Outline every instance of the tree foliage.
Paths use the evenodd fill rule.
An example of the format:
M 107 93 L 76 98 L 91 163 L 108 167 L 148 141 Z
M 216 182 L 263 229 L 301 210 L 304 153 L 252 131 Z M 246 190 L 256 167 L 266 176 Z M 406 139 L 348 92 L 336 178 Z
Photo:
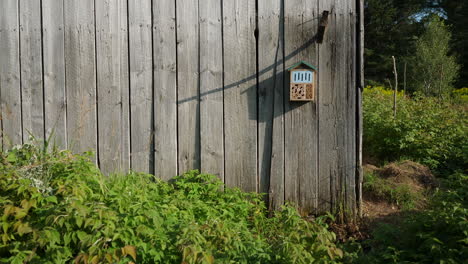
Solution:
M 450 49 L 451 34 L 444 22 L 438 17 L 434 15 L 429 18 L 426 26 L 426 30 L 416 42 L 415 53 L 409 60 L 412 67 L 412 82 L 414 90 L 419 91 L 428 96 L 441 96 L 449 93 L 453 88 L 453 84 L 458 76 L 459 68 L 455 56 L 449 55 Z
M 453 35 L 452 42 L 452 51 L 458 54 L 458 61 L 462 66 L 458 83 L 457 82 L 457 87 L 464 87 L 468 86 L 468 49 L 465 48 L 468 47 L 468 1 L 454 0 L 439 0 L 437 1 L 432 1 L 435 8 L 440 8 L 444 11 L 446 18 L 446 23 L 451 26 L 452 31 Z
M 468 49 L 465 49 L 468 45 L 468 1 L 448 0 L 365 0 L 365 26 L 366 30 L 365 47 L 365 58 L 366 80 L 368 84 L 382 84 L 387 83 L 387 79 L 393 79 L 393 71 L 392 56 L 397 56 L 398 71 L 402 76 L 404 64 L 407 63 L 409 73 L 417 66 L 409 64 L 409 58 L 413 56 L 416 51 L 417 40 L 421 38 L 425 31 L 428 17 L 434 14 L 438 15 L 448 25 L 453 37 L 449 44 L 449 51 L 451 55 L 456 55 L 461 66 L 459 78 L 454 80 L 457 88 L 466 87 L 468 82 Z M 404 78 L 400 78 L 401 83 Z
M 416 22 L 414 15 L 420 11 L 424 6 L 426 0 L 367 0 L 365 7 L 365 59 L 366 79 L 384 83 L 386 79 L 391 77 L 393 67 L 392 56 L 405 56 L 412 53 L 414 49 L 414 37 L 420 35 L 422 28 L 420 24 Z

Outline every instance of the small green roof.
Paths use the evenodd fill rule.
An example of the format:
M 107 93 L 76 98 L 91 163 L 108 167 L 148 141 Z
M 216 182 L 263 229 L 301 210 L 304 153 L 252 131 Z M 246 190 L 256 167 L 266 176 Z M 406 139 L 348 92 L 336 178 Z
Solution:
M 315 67 L 308 63 L 304 61 L 301 61 L 297 63 L 288 68 L 287 70 L 290 71 L 300 65 L 303 64 L 310 68 L 314 70 L 317 70 L 316 67 Z

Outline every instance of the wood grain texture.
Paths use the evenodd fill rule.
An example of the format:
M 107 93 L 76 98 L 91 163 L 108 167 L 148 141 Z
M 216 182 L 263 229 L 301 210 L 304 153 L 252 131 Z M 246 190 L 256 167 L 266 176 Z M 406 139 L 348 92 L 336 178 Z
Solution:
M 293 203 L 299 206 L 302 214 L 307 214 L 316 211 L 317 205 L 318 188 L 317 184 L 318 178 L 318 166 L 317 162 L 318 136 L 317 132 L 318 128 L 317 104 L 314 102 L 303 103 L 297 102 L 285 102 L 285 195 L 286 201 Z M 287 57 L 286 66 L 288 67 L 302 60 L 314 65 L 318 65 L 317 48 L 314 37 L 317 31 L 318 23 L 318 3 L 314 1 L 290 0 L 285 2 L 285 53 Z M 317 98 L 316 94 L 313 98 Z M 320 66 L 318 70 L 320 73 Z
M 129 16 L 129 35 L 130 69 L 130 88 L 131 152 L 131 166 L 132 170 L 150 173 L 154 173 L 153 154 L 154 156 L 153 143 L 154 134 L 152 133 L 153 119 L 153 111 L 152 98 L 153 94 L 152 71 L 152 31 L 151 0 L 128 0 Z
M 363 134 L 363 123 L 362 100 L 362 94 L 364 86 L 364 40 L 365 36 L 364 23 L 364 0 L 357 0 L 357 6 L 356 6 L 359 18 L 358 46 L 357 57 L 358 62 L 357 65 L 358 82 L 357 99 L 356 105 L 357 109 L 357 144 L 357 167 L 357 181 L 356 196 L 358 208 L 359 217 L 362 217 L 362 191 L 363 177 L 362 158 L 363 144 L 362 146 Z
M 122 18 L 126 18 L 120 21 L 122 24 L 119 35 L 120 34 L 124 35 L 119 38 L 121 50 L 120 55 L 120 74 L 121 96 L 121 147 L 122 151 L 121 158 L 121 172 L 128 172 L 131 168 L 130 164 L 131 162 L 130 149 L 131 145 L 130 126 L 130 88 L 129 43 L 129 29 L 128 6 L 128 0 L 123 0 L 122 7 L 118 10 L 120 11 L 119 16 Z
M 67 106 L 67 118 L 68 146 L 75 152 L 93 151 L 97 149 L 97 131 L 96 108 L 96 76 L 95 53 L 95 32 L 94 9 L 94 0 L 88 0 L 77 1 L 69 0 L 65 0 L 64 4 L 65 18 L 65 59 Z
M 200 59 L 200 124 L 201 172 L 217 175 L 220 179 L 224 181 L 224 125 L 223 114 L 223 83 L 222 30 L 222 18 L 221 16 L 222 8 L 220 0 L 207 0 L 203 1 L 199 1 Z
M 345 7 L 344 19 L 346 27 L 345 34 L 346 35 L 345 42 L 347 47 L 346 60 L 346 85 L 347 89 L 346 96 L 346 119 L 347 123 L 346 128 L 346 148 L 344 153 L 346 154 L 345 189 L 345 215 L 349 220 L 353 220 L 356 213 L 356 170 L 357 166 L 356 151 L 356 110 L 357 112 L 356 103 L 356 75 L 357 77 L 356 68 L 356 1 L 347 1 L 341 5 Z
M 259 104 L 258 121 L 259 185 L 259 192 L 268 194 L 269 206 L 270 209 L 279 209 L 284 202 L 284 104 L 285 100 L 284 81 L 284 36 L 283 1 L 279 0 L 260 0 L 258 3 L 258 23 L 259 35 L 258 40 L 259 52 L 258 56 L 259 70 L 259 83 L 258 100 Z
M 303 215 L 331 210 L 342 214 L 345 218 L 356 215 L 356 205 L 362 201 L 362 128 L 363 44 L 363 0 L 340 0 L 320 1 L 298 0 L 73 0 L 1 0 L 0 5 L 0 130 L 0 147 L 7 149 L 26 140 L 30 131 L 39 138 L 50 138 L 62 148 L 69 148 L 75 152 L 97 150 L 97 162 L 105 173 L 135 171 L 154 173 L 165 181 L 191 168 L 217 175 L 229 186 L 268 194 L 269 209 L 278 209 L 285 201 L 297 205 Z M 289 102 L 289 73 L 285 69 L 302 60 L 317 67 L 317 84 L 313 102 Z M 323 11 L 330 11 L 326 28 L 318 29 Z M 319 32 L 323 32 L 323 43 L 317 44 Z
M 20 50 L 19 21 L 19 2 L 16 0 L 2 0 L 0 3 L 0 31 L 1 35 L 0 40 L 0 88 L 1 110 L 3 148 L 6 149 L 18 144 L 22 144 L 21 100 L 20 75 L 20 61 L 19 54 Z
M 43 39 L 44 87 L 44 115 L 45 135 L 46 139 L 50 139 L 52 144 L 60 148 L 67 148 L 66 113 L 65 69 L 65 53 L 64 49 L 65 45 L 64 32 L 64 9 L 63 1 L 49 0 L 42 0 Z
M 44 107 L 42 63 L 42 50 L 41 27 L 41 0 L 30 0 L 26 1 L 22 0 L 20 2 L 20 58 L 21 68 L 22 116 L 23 142 L 29 142 L 30 135 L 40 141 L 44 140 Z
M 238 187 L 245 191 L 257 191 L 257 133 L 256 72 L 256 44 L 254 34 L 256 25 L 255 16 L 255 1 L 243 0 L 233 0 L 231 1 L 223 1 L 224 37 L 224 66 L 225 90 L 224 95 L 225 117 L 225 184 L 230 187 Z
M 346 186 L 344 186 L 346 179 L 347 168 L 348 164 L 346 151 L 348 151 L 346 134 L 348 129 L 347 112 L 347 91 L 348 87 L 347 78 L 347 67 L 348 45 L 346 42 L 346 32 L 348 28 L 346 25 L 346 13 L 345 0 L 336 0 L 335 15 L 336 31 L 335 36 L 336 46 L 335 53 L 336 59 L 335 64 L 337 74 L 334 78 L 336 87 L 337 99 L 336 104 L 340 104 L 340 108 L 336 112 L 341 115 L 340 122 L 338 123 L 337 132 L 338 146 L 342 149 L 337 152 L 337 165 L 338 173 L 332 183 L 332 189 L 334 193 L 333 206 L 335 210 L 340 210 L 339 213 L 344 213 L 346 200 Z
M 110 1 L 96 1 L 96 39 L 97 73 L 98 117 L 99 158 L 101 171 L 106 174 L 120 172 L 125 172 L 129 169 L 128 160 L 128 143 L 129 139 L 128 134 L 128 113 L 123 112 L 129 108 L 123 106 L 128 104 L 128 99 L 122 95 L 128 94 L 128 58 L 127 35 L 127 2 L 123 0 L 112 0 Z
M 321 1 L 319 4 L 319 14 L 323 14 L 324 11 L 332 11 L 329 15 L 329 20 L 326 32 L 324 35 L 323 44 L 319 45 L 319 80 L 318 85 L 319 89 L 318 98 L 319 120 L 319 137 L 318 144 L 319 148 L 318 199 L 318 212 L 324 212 L 332 210 L 336 205 L 336 190 L 337 180 L 342 172 L 339 167 L 338 160 L 339 152 L 344 151 L 343 139 L 344 135 L 343 131 L 344 127 L 343 104 L 344 87 L 338 85 L 336 79 L 345 73 L 337 70 L 337 63 L 341 58 L 337 56 L 336 51 L 337 44 L 335 39 L 336 35 L 336 25 L 337 15 L 335 11 L 335 1 Z
M 155 159 L 155 175 L 160 177 L 166 181 L 177 174 L 177 106 L 176 102 L 177 98 L 176 75 L 176 55 L 175 2 L 171 0 L 162 0 L 160 1 L 153 1 L 153 35 L 154 77 L 154 106 L 155 140 L 155 147 L 154 151 Z
M 198 21 L 199 17 L 198 6 L 198 1 L 188 0 L 176 0 L 177 11 L 177 58 L 178 64 L 177 68 L 178 76 L 178 96 L 177 100 L 178 122 L 178 164 L 179 174 L 194 169 L 200 169 L 200 115 L 199 92 L 200 87 L 199 78 L 199 26 Z

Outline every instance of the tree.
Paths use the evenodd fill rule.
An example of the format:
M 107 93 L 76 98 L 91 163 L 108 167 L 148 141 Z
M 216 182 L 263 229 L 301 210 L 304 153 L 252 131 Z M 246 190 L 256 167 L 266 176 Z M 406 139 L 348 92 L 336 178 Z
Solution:
M 450 50 L 451 34 L 448 27 L 440 17 L 433 15 L 426 18 L 426 30 L 416 42 L 416 47 L 414 56 L 408 59 L 410 63 L 412 71 L 412 89 L 419 91 L 428 96 L 442 96 L 453 90 L 453 85 L 457 78 L 460 67 L 457 63 L 456 57 L 449 55 Z
M 452 44 L 453 46 L 453 51 L 459 54 L 459 62 L 462 66 L 460 73 L 460 77 L 457 86 L 460 87 L 468 87 L 468 49 L 465 47 L 468 47 L 468 1 L 454 0 L 440 0 L 440 7 L 445 11 L 447 18 L 447 22 L 451 27 L 453 34 Z
M 458 61 L 461 66 L 458 82 L 454 83 L 458 88 L 468 86 L 468 41 L 468 0 L 460 0 L 365 0 L 365 22 L 366 32 L 365 45 L 366 81 L 371 84 L 374 82 L 384 84 L 386 79 L 392 78 L 392 63 L 391 56 L 396 56 L 400 58 L 398 68 L 403 68 L 407 61 L 402 59 L 415 53 L 415 40 L 422 35 L 425 29 L 425 22 L 432 14 L 436 14 L 443 18 L 452 31 L 452 39 L 450 52 L 457 55 Z M 407 66 L 411 69 L 411 64 Z
M 377 82 L 384 83 L 386 79 L 394 77 L 392 71 L 393 67 L 392 56 L 402 57 L 414 52 L 414 42 L 415 36 L 419 36 L 423 30 L 422 26 L 415 17 L 426 5 L 426 0 L 366 0 L 365 7 L 365 28 L 366 32 L 365 43 L 365 59 L 366 79 Z

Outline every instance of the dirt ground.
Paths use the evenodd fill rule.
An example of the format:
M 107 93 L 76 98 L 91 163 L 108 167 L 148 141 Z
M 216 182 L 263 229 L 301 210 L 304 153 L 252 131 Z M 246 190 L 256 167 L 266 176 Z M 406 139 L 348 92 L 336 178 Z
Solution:
M 331 223 L 330 227 L 337 235 L 337 239 L 343 243 L 351 239 L 361 241 L 370 238 L 373 229 L 380 223 L 385 223 L 398 225 L 403 220 L 405 212 L 399 206 L 382 199 L 371 193 L 363 192 L 362 217 L 356 223 L 348 224 L 341 224 Z M 363 165 L 364 173 L 370 173 L 386 179 L 390 182 L 396 185 L 405 185 L 409 186 L 411 190 L 415 192 L 426 193 L 438 185 L 434 176 L 428 167 L 411 161 L 403 161 L 396 163 L 391 163 L 381 168 L 370 164 Z M 423 200 L 414 210 L 420 210 L 424 208 L 426 204 Z

